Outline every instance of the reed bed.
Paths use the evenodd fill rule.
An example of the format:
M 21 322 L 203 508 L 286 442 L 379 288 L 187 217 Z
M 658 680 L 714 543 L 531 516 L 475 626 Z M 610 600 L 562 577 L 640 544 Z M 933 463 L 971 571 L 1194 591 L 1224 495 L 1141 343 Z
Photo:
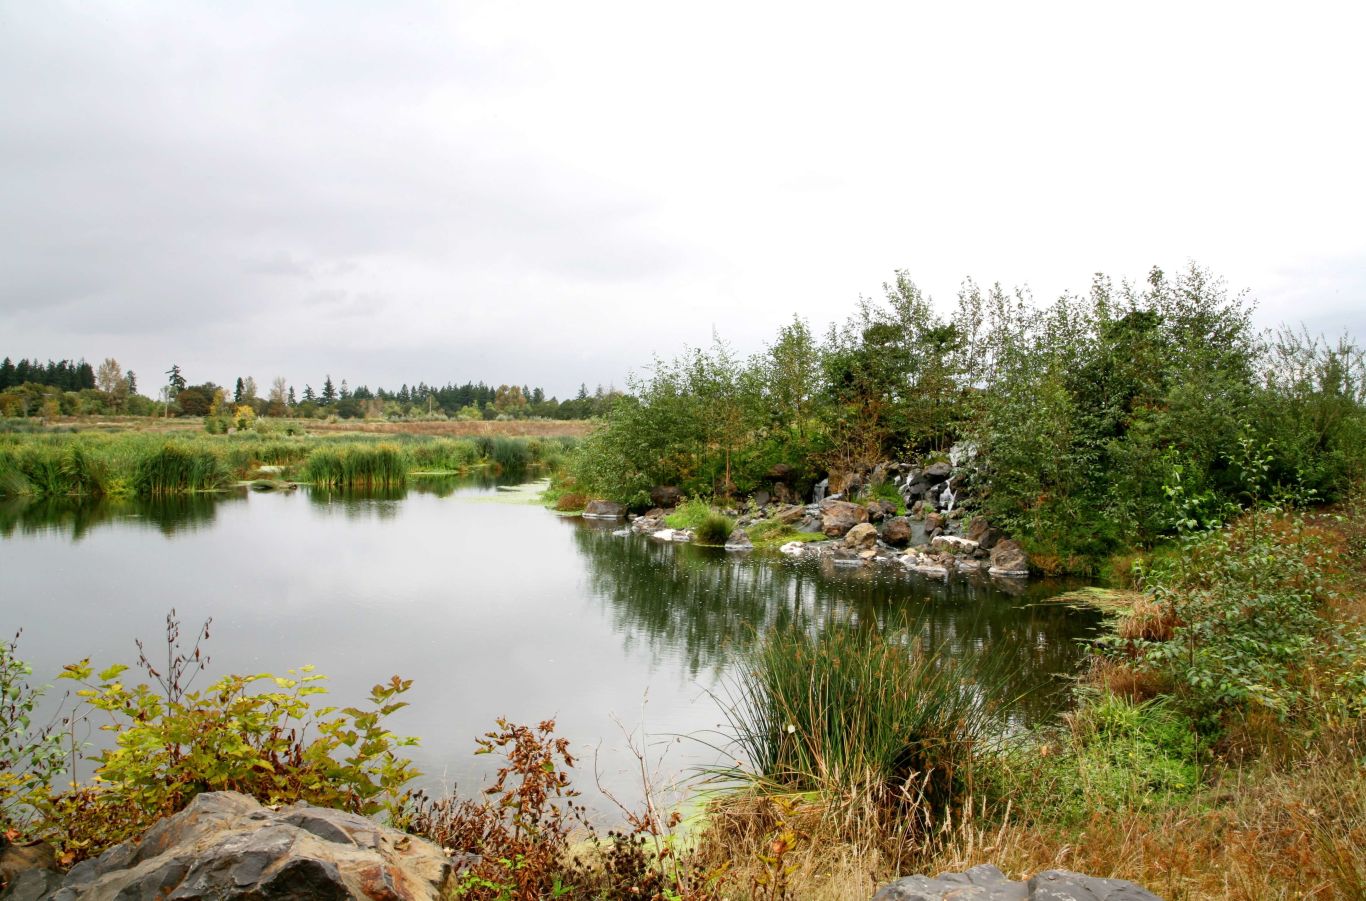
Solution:
M 133 479 L 134 493 L 143 496 L 157 496 L 217 490 L 226 486 L 232 479 L 232 475 L 222 457 L 207 448 L 177 443 L 167 443 L 156 452 L 140 460 Z
M 391 444 L 380 444 L 371 446 L 355 445 L 340 447 L 321 447 L 313 451 L 306 460 L 303 471 L 305 479 L 316 486 L 331 488 L 401 488 L 407 484 L 408 461 L 398 446 Z

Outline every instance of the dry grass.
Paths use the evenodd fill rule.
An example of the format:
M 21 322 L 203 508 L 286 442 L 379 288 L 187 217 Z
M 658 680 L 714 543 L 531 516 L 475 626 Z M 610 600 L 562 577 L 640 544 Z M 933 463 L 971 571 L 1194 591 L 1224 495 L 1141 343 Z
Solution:
M 1047 869 L 1065 868 L 1097 876 L 1132 880 L 1170 901 L 1263 901 L 1267 899 L 1366 899 L 1366 771 L 1347 754 L 1331 753 L 1309 756 L 1289 771 L 1233 771 L 1194 803 L 1162 812 L 1099 813 L 1078 827 L 1063 828 L 1029 820 L 1029 811 L 991 812 L 975 808 L 954 822 L 945 821 L 934 839 L 897 861 L 881 852 L 832 840 L 821 832 L 819 813 L 812 808 L 783 811 L 733 801 L 713 812 L 699 853 L 729 859 L 731 886 L 745 886 L 762 873 L 776 832 L 784 827 L 799 838 L 786 857 L 792 897 L 817 901 L 861 901 L 900 874 L 958 872 L 983 863 L 993 863 L 1013 878 L 1022 879 Z

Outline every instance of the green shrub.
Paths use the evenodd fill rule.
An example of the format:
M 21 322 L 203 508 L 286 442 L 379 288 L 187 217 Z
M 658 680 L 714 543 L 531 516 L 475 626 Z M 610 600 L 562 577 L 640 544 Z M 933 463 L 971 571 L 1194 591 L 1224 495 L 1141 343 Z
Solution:
M 1227 714 L 1265 710 L 1283 721 L 1304 713 L 1310 686 L 1302 676 L 1309 667 L 1330 664 L 1329 651 L 1350 639 L 1333 625 L 1326 606 L 1335 593 L 1328 567 L 1333 555 L 1321 532 L 1297 516 L 1282 516 L 1273 511 L 1257 511 L 1220 530 L 1190 535 L 1179 554 L 1166 556 L 1145 575 L 1157 604 L 1168 609 L 1177 625 L 1172 639 L 1144 646 L 1145 662 L 1169 675 L 1180 688 L 1182 700 L 1212 728 Z
M 1189 801 L 1201 786 L 1200 745 L 1194 725 L 1169 699 L 1159 698 L 1136 702 L 1111 693 L 1080 692 L 1080 706 L 1067 717 L 1070 728 L 1059 740 L 1020 744 L 997 758 L 999 766 L 983 768 L 988 792 L 999 799 L 1010 798 L 1025 818 L 1039 823 L 1082 825 L 1098 814 L 1155 810 Z
M 156 691 L 146 684 L 128 686 L 120 677 L 127 667 L 112 666 L 96 675 L 88 660 L 67 666 L 61 678 L 77 681 L 89 706 L 111 717 L 115 744 L 97 758 L 96 783 L 51 798 L 42 805 L 49 822 L 48 838 L 74 859 L 91 856 L 112 845 L 139 835 L 157 819 L 181 809 L 200 792 L 226 790 L 245 792 L 270 805 L 302 801 L 368 814 L 400 812 L 403 786 L 418 774 L 409 761 L 395 752 L 417 740 L 396 737 L 383 726 L 383 719 L 407 704 L 396 699 L 412 684 L 397 677 L 371 690 L 371 708 L 313 708 L 311 698 L 326 691 L 319 683 L 323 678 L 307 666 L 279 678 L 268 674 L 225 676 L 202 692 Z
M 18 633 L 14 638 L 0 645 L 0 837 L 12 831 L 25 838 L 30 837 L 35 807 L 50 785 L 63 770 L 63 756 L 59 735 L 54 733 L 52 726 L 36 726 L 33 719 L 44 691 L 27 683 L 31 668 L 17 656 Z

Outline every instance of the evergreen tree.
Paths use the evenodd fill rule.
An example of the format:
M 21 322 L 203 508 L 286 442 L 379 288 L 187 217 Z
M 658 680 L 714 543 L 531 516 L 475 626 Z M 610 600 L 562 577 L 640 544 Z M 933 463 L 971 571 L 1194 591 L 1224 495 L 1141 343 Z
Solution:
M 303 394 L 303 399 L 305 403 L 312 403 L 316 400 L 316 396 L 310 385 L 306 384 Z
M 242 377 L 238 377 L 236 381 L 234 392 L 234 404 L 240 404 L 242 400 L 244 391 L 244 385 Z
M 326 377 L 320 397 L 320 402 L 324 405 L 330 405 L 337 399 L 337 393 L 329 374 Z
M 290 408 L 296 406 L 296 399 L 294 387 L 292 385 L 288 387 L 287 404 Z
M 168 377 L 168 386 L 173 397 L 188 386 L 178 365 L 175 364 L 165 373 Z

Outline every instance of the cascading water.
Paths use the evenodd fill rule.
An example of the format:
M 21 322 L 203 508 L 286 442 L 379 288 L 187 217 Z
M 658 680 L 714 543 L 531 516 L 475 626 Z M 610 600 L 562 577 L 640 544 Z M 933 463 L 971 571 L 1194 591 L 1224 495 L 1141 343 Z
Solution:
M 813 491 L 813 503 L 820 503 L 825 497 L 829 482 L 828 477 L 815 484 Z
M 951 487 L 953 479 L 952 475 L 947 479 L 943 490 L 940 495 L 940 506 L 944 508 L 945 512 L 952 512 L 954 503 L 956 499 Z

